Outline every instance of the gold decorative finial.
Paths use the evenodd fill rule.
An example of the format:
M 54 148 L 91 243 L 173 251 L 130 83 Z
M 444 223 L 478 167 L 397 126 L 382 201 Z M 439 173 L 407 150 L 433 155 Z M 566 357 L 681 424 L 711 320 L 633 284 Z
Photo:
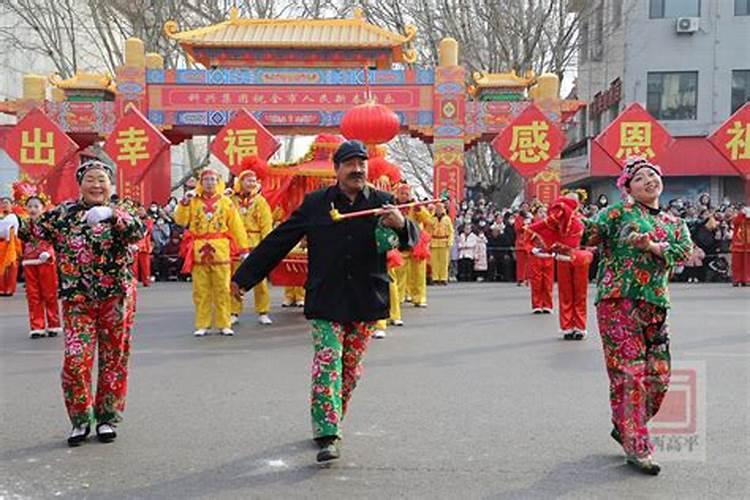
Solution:
M 356 19 L 363 19 L 364 15 L 363 10 L 361 7 L 355 7 L 353 10 L 353 18 Z
M 235 21 L 239 19 L 239 10 L 236 6 L 232 6 L 230 9 L 229 14 L 230 12 L 230 18 L 229 16 L 230 21 Z
M 172 38 L 175 34 L 179 33 L 179 26 L 177 22 L 173 20 L 169 20 L 164 23 L 163 30 L 164 34 L 169 38 Z

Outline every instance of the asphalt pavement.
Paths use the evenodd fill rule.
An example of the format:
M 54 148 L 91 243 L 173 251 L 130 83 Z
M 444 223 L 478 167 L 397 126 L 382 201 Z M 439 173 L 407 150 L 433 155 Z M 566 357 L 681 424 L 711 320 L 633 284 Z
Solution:
M 428 288 L 428 309 L 404 308 L 405 328 L 389 328 L 389 338 L 372 341 L 346 423 L 342 459 L 325 468 L 316 464 L 309 419 L 309 372 L 312 350 L 308 324 L 299 310 L 273 307 L 274 326 L 260 326 L 251 311 L 244 314 L 235 337 L 193 338 L 190 283 L 159 283 L 139 291 L 139 307 L 133 343 L 128 406 L 115 444 L 101 444 L 92 440 L 80 448 L 69 449 L 65 442 L 69 429 L 60 388 L 62 338 L 29 339 L 24 291 L 11 298 L 0 298 L 0 499 L 33 498 L 156 498 L 160 499 L 321 498 L 331 499 L 384 498 L 468 499 L 479 498 L 750 498 L 750 289 L 716 284 L 676 284 L 672 287 L 674 307 L 670 317 L 674 366 L 680 377 L 672 386 L 675 394 L 656 455 L 665 469 L 658 478 L 642 476 L 624 465 L 622 452 L 610 437 L 607 377 L 592 308 L 589 312 L 590 336 L 583 342 L 562 341 L 557 334 L 557 315 L 531 316 L 527 289 L 508 284 L 459 284 Z M 274 305 L 281 303 L 281 290 L 273 289 Z M 688 413 L 679 415 L 682 402 Z

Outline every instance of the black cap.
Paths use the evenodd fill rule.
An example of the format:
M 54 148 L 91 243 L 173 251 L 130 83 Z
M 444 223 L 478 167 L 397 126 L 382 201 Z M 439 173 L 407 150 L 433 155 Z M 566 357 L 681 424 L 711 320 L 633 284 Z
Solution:
M 350 140 L 341 144 L 333 155 L 333 160 L 335 165 L 338 165 L 352 158 L 357 157 L 365 159 L 369 158 L 367 149 L 362 142 L 355 140 Z

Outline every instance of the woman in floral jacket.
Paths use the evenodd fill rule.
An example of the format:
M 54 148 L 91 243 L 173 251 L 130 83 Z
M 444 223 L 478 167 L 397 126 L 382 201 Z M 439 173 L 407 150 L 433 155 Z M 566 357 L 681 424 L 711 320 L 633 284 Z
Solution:
M 639 157 L 628 161 L 617 184 L 629 200 L 616 204 L 602 211 L 593 219 L 585 220 L 583 245 L 598 246 L 601 254 L 598 270 L 597 316 L 610 382 L 610 401 L 613 425 L 612 436 L 625 450 L 628 462 L 648 474 L 657 475 L 661 468 L 651 457 L 653 447 L 646 424 L 658 411 L 668 388 L 670 376 L 670 360 L 667 312 L 670 306 L 668 282 L 675 265 L 689 258 L 693 247 L 686 223 L 658 207 L 663 187 L 660 168 Z
M 110 203 L 113 173 L 110 166 L 92 159 L 81 165 L 76 173 L 81 195 L 79 200 L 65 203 L 45 213 L 35 223 L 34 234 L 52 243 L 56 254 L 62 304 L 65 344 L 62 384 L 65 403 L 73 427 L 67 443 L 75 447 L 85 441 L 94 422 L 99 440 L 108 443 L 116 438 L 115 424 L 120 421 L 124 409 L 127 384 L 130 331 L 134 309 L 130 304 L 134 299 L 134 281 L 132 272 L 133 254 L 128 247 L 144 237 L 144 227 L 139 218 L 123 206 Z M 99 367 L 96 397 L 92 395 L 91 378 L 94 357 L 97 350 Z

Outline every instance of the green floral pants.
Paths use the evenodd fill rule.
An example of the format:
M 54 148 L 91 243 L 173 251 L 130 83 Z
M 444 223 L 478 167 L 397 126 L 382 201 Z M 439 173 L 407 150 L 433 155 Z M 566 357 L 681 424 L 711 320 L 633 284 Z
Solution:
M 314 437 L 341 436 L 340 426 L 346 412 L 351 395 L 362 372 L 361 362 L 372 334 L 375 329 L 375 322 L 362 322 L 340 323 L 323 320 L 312 320 L 314 348 L 315 352 L 312 367 L 311 413 Z

